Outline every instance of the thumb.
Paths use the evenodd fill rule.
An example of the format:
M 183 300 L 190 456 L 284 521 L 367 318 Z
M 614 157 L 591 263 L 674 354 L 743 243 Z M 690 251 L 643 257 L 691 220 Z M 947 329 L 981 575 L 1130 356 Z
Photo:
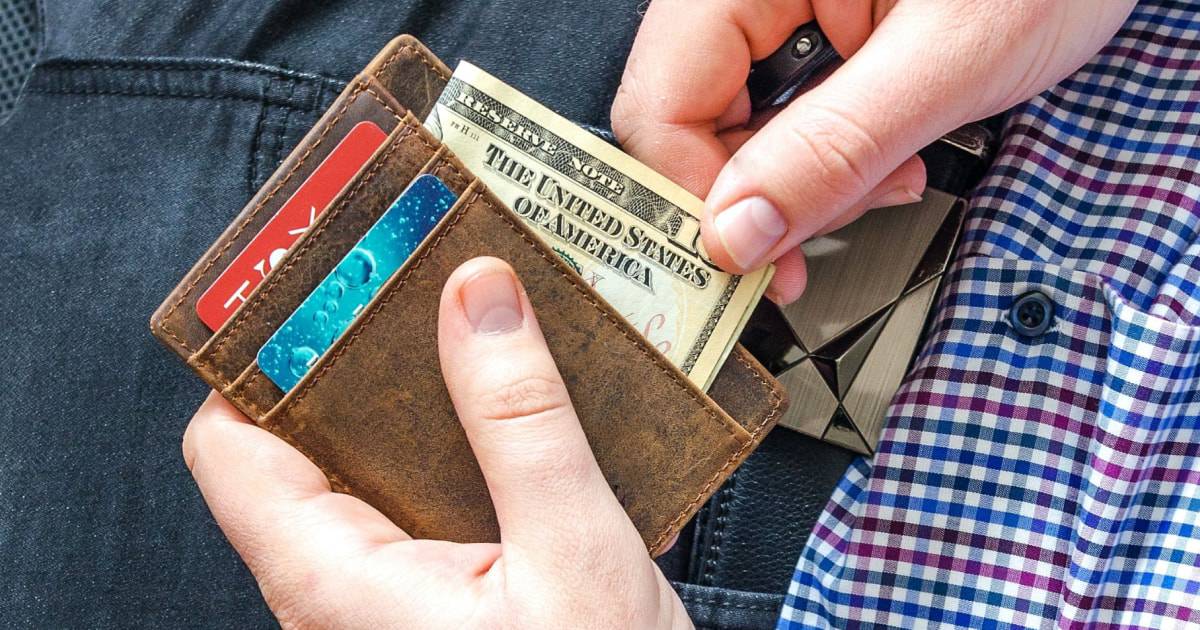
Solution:
M 613 535 L 640 542 L 638 535 L 600 472 L 560 375 L 546 345 L 528 299 L 510 266 L 497 259 L 484 257 L 466 262 L 451 275 L 442 294 L 439 322 L 439 353 L 447 387 L 490 491 L 506 548 L 515 547 L 548 563 L 572 563 L 582 545 L 613 543 Z
M 773 261 L 846 215 L 854 216 L 869 207 L 916 201 L 925 186 L 925 172 L 919 161 L 910 161 L 915 152 L 944 133 L 970 120 L 979 103 L 968 103 L 969 86 L 986 79 L 977 71 L 969 71 L 967 60 L 982 54 L 973 38 L 935 38 L 945 19 L 931 6 L 926 14 L 900 13 L 899 6 L 883 20 L 859 50 L 821 84 L 800 96 L 741 146 L 719 174 L 707 199 L 703 232 L 705 248 L 716 263 L 728 271 L 745 273 Z M 960 54 L 954 47 L 977 48 Z

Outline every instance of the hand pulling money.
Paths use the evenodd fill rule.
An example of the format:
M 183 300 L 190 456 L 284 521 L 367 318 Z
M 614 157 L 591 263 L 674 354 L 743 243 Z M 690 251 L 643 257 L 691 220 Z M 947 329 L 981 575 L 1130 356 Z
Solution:
M 546 241 L 556 253 L 701 389 L 707 390 L 771 279 L 773 267 L 740 277 L 722 272 L 705 255 L 699 236 L 702 201 L 658 173 L 471 64 L 460 62 L 425 125 Z

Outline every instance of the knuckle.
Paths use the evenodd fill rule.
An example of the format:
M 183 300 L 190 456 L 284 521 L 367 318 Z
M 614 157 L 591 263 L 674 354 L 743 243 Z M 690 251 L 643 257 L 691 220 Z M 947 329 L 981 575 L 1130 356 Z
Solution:
M 645 126 L 644 119 L 646 110 L 643 106 L 636 77 L 631 71 L 626 73 L 616 93 L 610 113 L 612 131 L 617 142 L 624 147 L 636 146 L 635 140 L 639 137 Z
M 252 571 L 258 583 L 265 602 L 283 629 L 300 629 L 356 626 L 356 610 L 359 596 L 367 590 L 357 581 L 356 576 L 347 574 L 341 567 L 321 567 L 300 562 L 283 563 L 279 562 L 268 568 L 260 567 Z M 354 588 L 347 588 L 347 584 L 355 584 Z
M 222 443 L 236 443 L 240 438 L 237 434 L 237 426 L 223 422 L 209 422 L 199 421 L 194 418 L 186 428 L 181 443 L 181 447 L 185 464 L 195 477 L 201 474 L 199 468 L 201 461 L 206 458 L 205 453 L 220 453 Z
M 320 621 L 308 606 L 296 605 L 290 602 L 283 604 L 272 605 L 268 599 L 268 604 L 280 625 L 285 630 L 297 630 L 322 627 Z
M 238 436 L 231 435 L 229 439 L 241 439 L 245 445 L 243 449 L 243 455 L 256 471 L 265 478 L 284 479 L 294 476 L 295 462 L 298 455 L 292 447 L 283 445 L 275 441 L 256 440 L 252 442 L 248 441 L 244 433 Z
M 282 628 L 286 630 L 295 630 L 330 627 L 318 606 L 313 605 L 312 601 L 306 597 L 280 594 L 276 592 L 268 592 L 262 588 L 266 602 Z
M 480 414 L 485 421 L 510 421 L 559 413 L 570 409 L 569 397 L 561 380 L 541 375 L 526 375 L 501 383 L 483 394 L 480 401 Z
M 859 196 L 864 195 L 873 187 L 873 174 L 883 160 L 884 150 L 871 132 L 848 116 L 826 106 L 811 105 L 787 127 L 787 132 L 800 150 L 807 153 L 807 159 L 815 170 L 807 175 L 815 177 L 830 190 L 843 194 L 853 192 Z
M 642 160 L 653 156 L 651 149 L 664 127 L 669 128 L 672 117 L 678 114 L 670 99 L 664 98 L 653 85 L 644 80 L 643 55 L 635 48 L 630 57 L 610 110 L 610 121 L 615 140 L 628 152 Z
M 195 421 L 189 423 L 185 431 L 181 441 L 181 448 L 183 457 L 185 464 L 189 471 L 195 472 L 198 454 L 196 442 L 197 438 L 196 433 L 202 429 L 197 428 Z

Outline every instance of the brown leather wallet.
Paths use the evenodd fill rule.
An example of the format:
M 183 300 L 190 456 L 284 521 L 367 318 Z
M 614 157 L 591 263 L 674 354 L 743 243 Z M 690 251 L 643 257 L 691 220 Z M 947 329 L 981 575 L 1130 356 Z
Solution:
M 449 69 L 412 37 L 402 36 L 391 42 L 352 83 L 152 316 L 151 331 L 252 420 L 291 443 L 324 471 L 335 489 L 361 497 L 414 536 L 465 542 L 498 541 L 498 531 L 488 491 L 454 411 L 441 376 L 436 345 L 436 321 L 442 285 L 457 265 L 485 254 L 507 260 L 521 277 L 600 467 L 652 553 L 657 554 L 709 496 L 763 439 L 787 406 L 783 388 L 742 348 L 737 346 L 706 395 L 654 349 L 546 246 L 421 124 L 449 77 Z M 294 389 L 285 394 L 260 372 L 255 361 L 257 351 L 417 175 L 432 172 L 459 196 L 458 202 L 358 318 Z M 386 142 L 224 325 L 212 334 L 196 316 L 195 301 L 331 150 L 334 139 L 361 120 L 371 120 L 390 134 Z

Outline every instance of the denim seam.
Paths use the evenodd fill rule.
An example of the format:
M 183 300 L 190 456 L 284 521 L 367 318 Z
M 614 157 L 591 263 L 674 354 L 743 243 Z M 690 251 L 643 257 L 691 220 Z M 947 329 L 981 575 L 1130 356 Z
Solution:
M 35 5 L 36 5 L 38 24 L 38 49 L 35 58 L 35 65 L 45 49 L 47 32 L 46 24 L 45 0 L 36 0 Z
M 258 160 L 265 122 L 269 109 L 265 89 L 259 101 L 260 105 L 248 158 L 246 185 L 248 195 L 253 196 L 259 176 L 258 169 Z
M 295 110 L 291 109 L 287 109 L 284 113 L 283 119 L 280 124 L 275 135 L 275 144 L 273 154 L 272 164 L 281 164 L 284 158 L 284 149 L 286 142 L 287 133 L 291 126 L 291 120 Z M 296 82 L 291 82 L 289 86 L 287 99 L 289 102 L 295 99 L 296 86 Z
M 99 90 L 76 88 L 59 88 L 31 87 L 26 90 L 30 93 L 53 95 L 85 95 L 108 96 L 125 96 L 155 98 L 174 98 L 216 100 L 230 100 L 255 103 L 259 103 L 263 100 L 256 97 L 199 93 L 162 92 L 131 90 Z M 278 103 L 273 106 L 305 111 L 301 107 L 284 103 Z
M 712 581 L 716 569 L 719 564 L 721 556 L 725 526 L 728 519 L 730 499 L 733 493 L 733 488 L 736 483 L 737 473 L 736 470 L 728 479 L 725 486 L 716 494 L 716 509 L 715 514 L 712 518 L 713 526 L 711 542 L 708 548 L 701 575 L 699 581 L 700 585 L 713 586 Z
M 698 605 L 711 606 L 723 609 L 730 609 L 747 610 L 759 612 L 773 612 L 777 610 L 777 606 L 773 605 L 742 603 L 732 603 L 714 598 L 704 599 L 699 599 L 685 595 L 679 595 L 682 602 Z
M 176 59 L 165 58 L 157 59 L 92 59 L 82 60 L 63 58 L 53 58 L 38 62 L 39 67 L 52 70 L 95 70 L 170 71 L 188 72 L 201 71 L 215 71 L 264 76 L 273 75 L 278 78 L 294 81 L 329 84 L 329 87 L 339 88 L 345 85 L 344 81 L 316 74 L 304 73 L 268 65 L 250 64 L 233 60 L 208 59 L 200 60 Z
M 246 193 L 248 197 L 254 197 L 254 188 L 258 181 L 258 151 L 263 142 L 263 127 L 266 123 L 266 112 L 268 112 L 268 104 L 266 104 L 266 93 L 264 90 L 263 97 L 259 98 L 258 115 L 258 120 L 254 121 L 254 137 L 251 141 L 250 148 L 249 164 L 246 170 Z
M 310 112 L 319 107 L 325 94 L 342 89 L 346 83 L 329 78 L 265 66 L 248 67 L 238 62 L 211 60 L 191 62 L 184 60 L 83 60 L 54 59 L 36 64 L 25 89 L 30 93 L 109 96 L 137 96 L 217 100 L 260 103 L 265 100 L 268 105 L 291 110 Z M 248 76 L 252 82 L 276 84 L 282 80 L 290 84 L 289 91 L 254 89 L 252 83 L 230 83 L 224 75 Z M 212 80 L 213 86 L 196 89 L 193 81 L 182 84 L 189 78 L 188 73 Z M 296 92 L 302 85 L 313 92 L 297 99 Z M 144 82 L 159 76 L 159 81 Z M 227 89 L 237 93 L 226 93 Z

